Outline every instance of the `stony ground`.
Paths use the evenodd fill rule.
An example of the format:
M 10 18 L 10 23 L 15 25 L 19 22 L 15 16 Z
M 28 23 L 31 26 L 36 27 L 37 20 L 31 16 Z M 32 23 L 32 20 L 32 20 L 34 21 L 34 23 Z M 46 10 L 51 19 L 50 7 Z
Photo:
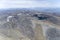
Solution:
M 50 37 L 52 34 L 54 34 L 54 31 L 53 32 L 50 32 L 50 34 L 47 36 L 48 32 L 47 32 L 47 29 L 49 29 L 49 28 L 55 28 L 55 31 L 60 28 L 60 27 L 59 27 L 60 25 L 59 25 L 60 23 L 58 22 L 59 20 L 55 19 L 58 18 L 58 17 L 55 18 L 55 17 L 53 17 L 48 15 L 48 16 L 44 14 L 44 15 L 42 15 L 42 18 L 41 15 L 40 16 L 37 16 L 36 15 L 31 17 L 30 16 L 26 16 L 26 15 L 14 15 L 14 16 L 9 16 L 7 17 L 6 22 L 2 23 L 2 25 L 0 26 L 0 40 L 48 40 L 49 39 L 49 40 L 59 40 L 60 36 L 56 35 L 59 34 L 60 35 L 59 33 L 60 31 L 54 35 L 53 35 L 54 39 L 53 39 Z M 55 39 L 55 37 L 54 36 L 58 36 L 58 39 Z M 47 16 L 47 18 L 45 16 Z M 7 20 L 9 20 L 7 21 Z M 47 34 L 46 33 L 47 32 Z M 51 35 L 49 36 L 49 35 Z M 45 18 L 46 18 L 46 19 Z M 57 21 L 56 21 L 57 20 Z M 56 21 L 56 22 L 55 21 Z M 48 38 L 49 37 L 49 38 Z M 56 37 L 57 38 L 57 37 Z M 50 39 L 49 39 L 50 38 Z

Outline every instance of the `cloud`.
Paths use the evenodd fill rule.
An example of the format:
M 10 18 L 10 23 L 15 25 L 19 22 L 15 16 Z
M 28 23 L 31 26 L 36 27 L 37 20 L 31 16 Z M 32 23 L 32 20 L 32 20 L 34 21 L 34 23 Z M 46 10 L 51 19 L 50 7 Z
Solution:
M 45 2 L 41 2 L 31 1 L 21 1 L 17 0 L 19 1 L 15 0 L 16 1 L 12 0 L 14 1 L 9 0 L 11 1 L 7 0 L 9 1 L 5 0 L 6 1 L 1 1 L 0 5 L 1 3 L 0 7 L 1 6 L 0 8 L 23 8 L 36 7 L 45 7 L 49 5 Z
M 34 2 L 28 1 L 7 1 L 0 4 L 4 5 L 4 8 L 20 8 L 18 7 L 22 8 L 25 7 L 26 8 L 30 7 L 34 7 L 35 3 L 34 5 Z
M 60 7 L 59 3 L 60 5 L 60 2 L 59 1 L 55 1 L 55 2 L 51 0 L 0 0 L 0 8 L 26 8 L 39 7 L 52 7 L 52 8 L 56 7 Z

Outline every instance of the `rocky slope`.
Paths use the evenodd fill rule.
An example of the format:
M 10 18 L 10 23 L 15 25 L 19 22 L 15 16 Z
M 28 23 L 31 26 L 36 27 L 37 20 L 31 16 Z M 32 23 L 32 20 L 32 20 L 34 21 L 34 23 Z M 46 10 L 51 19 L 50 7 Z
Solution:
M 4 23 L 3 21 L 1 22 L 0 23 L 3 23 L 1 24 L 0 25 L 0 40 L 60 40 L 60 30 L 59 32 L 60 28 L 60 17 L 51 15 L 50 14 L 38 13 L 33 14 L 35 13 L 31 14 L 26 13 L 28 14 L 17 13 L 19 14 L 6 16 L 5 21 L 4 19 Z

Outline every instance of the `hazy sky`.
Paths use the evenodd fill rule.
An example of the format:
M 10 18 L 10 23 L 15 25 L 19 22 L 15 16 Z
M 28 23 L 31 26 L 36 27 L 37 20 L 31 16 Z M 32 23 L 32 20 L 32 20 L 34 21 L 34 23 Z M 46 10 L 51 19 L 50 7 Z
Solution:
M 60 8 L 60 0 L 0 0 L 0 8 L 28 8 L 41 7 L 47 7 L 56 8 Z

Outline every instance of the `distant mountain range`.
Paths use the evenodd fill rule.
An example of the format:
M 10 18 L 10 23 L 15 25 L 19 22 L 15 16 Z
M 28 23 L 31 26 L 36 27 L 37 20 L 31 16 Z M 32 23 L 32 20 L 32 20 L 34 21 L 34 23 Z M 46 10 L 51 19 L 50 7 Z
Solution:
M 60 13 L 60 8 L 34 8 L 32 9 L 44 12 L 55 12 L 58 13 L 56 12 Z
M 36 10 L 44 12 L 56 12 L 60 13 L 60 8 L 42 8 L 36 7 L 38 8 L 13 8 L 5 9 L 1 9 L 0 12 L 4 10 L 7 11 L 7 10 L 10 11 L 15 10 L 13 11 L 20 10 Z

